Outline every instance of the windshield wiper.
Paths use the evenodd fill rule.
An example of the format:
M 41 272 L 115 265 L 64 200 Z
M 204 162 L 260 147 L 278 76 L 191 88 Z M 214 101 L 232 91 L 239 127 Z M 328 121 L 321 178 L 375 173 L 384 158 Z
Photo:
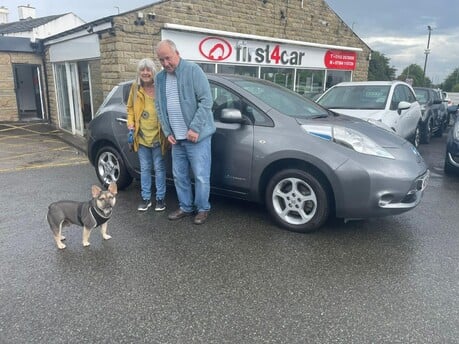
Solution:
M 312 119 L 327 118 L 328 116 L 328 114 L 319 114 L 309 117 Z

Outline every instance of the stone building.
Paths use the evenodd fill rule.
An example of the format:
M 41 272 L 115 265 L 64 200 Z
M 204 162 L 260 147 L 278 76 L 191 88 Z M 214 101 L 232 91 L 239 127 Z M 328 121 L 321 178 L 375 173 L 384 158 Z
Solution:
M 0 121 L 12 121 L 38 119 L 47 119 L 47 104 L 46 97 L 47 93 L 46 80 L 43 74 L 46 68 L 44 64 L 42 46 L 39 41 L 55 34 L 81 25 L 85 22 L 72 13 L 35 18 L 35 8 L 28 6 L 18 6 L 19 21 L 8 23 L 8 17 L 9 11 L 4 7 L 0 7 L 0 110 Z
M 155 59 L 154 47 L 161 39 L 169 38 L 175 41 L 182 57 L 199 63 L 206 72 L 245 74 L 274 81 L 300 93 L 310 97 L 341 81 L 366 80 L 371 50 L 341 19 L 324 0 L 218 0 L 190 0 L 186 1 L 162 0 L 143 7 L 94 21 L 45 39 L 41 42 L 44 54 L 49 111 L 45 116 L 51 123 L 76 135 L 84 135 L 87 122 L 93 117 L 104 98 L 117 83 L 135 78 L 137 61 L 145 56 Z

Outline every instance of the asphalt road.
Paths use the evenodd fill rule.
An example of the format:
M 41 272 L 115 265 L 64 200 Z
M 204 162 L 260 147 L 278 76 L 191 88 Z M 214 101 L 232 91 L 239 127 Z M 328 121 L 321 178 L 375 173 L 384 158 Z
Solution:
M 24 169 L 5 169 L 0 172 L 1 195 L 0 204 L 0 343 L 389 343 L 459 343 L 459 262 L 458 207 L 459 177 L 444 176 L 442 171 L 445 137 L 420 148 L 433 173 L 423 200 L 417 208 L 399 216 L 346 223 L 331 221 L 320 232 L 304 235 L 281 230 L 272 223 L 263 208 L 249 203 L 213 197 L 211 217 L 203 226 L 194 226 L 190 217 L 176 222 L 167 221 L 167 213 L 138 213 L 139 189 L 137 183 L 120 193 L 109 229 L 112 239 L 104 242 L 98 230 L 91 233 L 91 247 L 84 248 L 81 243 L 82 228 L 73 226 L 65 230 L 67 249 L 57 250 L 45 217 L 48 204 L 61 199 L 86 200 L 90 198 L 90 186 L 98 183 L 91 165 L 66 155 L 52 163 Z M 168 211 L 177 205 L 173 188 L 168 188 Z

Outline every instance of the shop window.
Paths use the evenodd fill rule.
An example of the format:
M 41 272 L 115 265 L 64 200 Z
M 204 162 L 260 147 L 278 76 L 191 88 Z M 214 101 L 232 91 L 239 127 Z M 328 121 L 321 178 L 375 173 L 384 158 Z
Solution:
M 351 81 L 351 77 L 352 75 L 351 71 L 350 71 L 349 71 L 327 70 L 326 85 L 326 89 L 327 89 L 341 82 L 346 82 Z
M 294 89 L 294 69 L 290 68 L 282 68 L 262 67 L 261 70 L 260 78 L 271 81 L 277 84 L 292 90 Z
M 207 63 L 198 62 L 197 64 L 198 64 L 205 73 L 213 73 L 217 72 L 215 70 L 216 66 L 215 64 Z
M 320 94 L 324 91 L 325 70 L 317 70 L 297 69 L 295 88 L 296 92 L 305 96 L 311 99 Z
M 225 65 L 221 64 L 217 66 L 217 69 L 218 73 L 229 74 L 243 75 L 245 76 L 258 77 L 258 67 L 256 66 L 231 65 Z

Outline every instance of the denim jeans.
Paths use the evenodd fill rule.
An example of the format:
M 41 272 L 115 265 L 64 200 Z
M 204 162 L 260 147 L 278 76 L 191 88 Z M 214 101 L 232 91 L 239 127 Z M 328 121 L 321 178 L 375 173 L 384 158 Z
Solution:
M 161 146 L 159 145 L 153 148 L 139 145 L 138 153 L 141 173 L 141 197 L 145 200 L 151 200 L 152 186 L 152 168 L 154 168 L 155 176 L 156 196 L 156 200 L 164 200 L 166 192 L 166 176 L 165 163 L 161 151 Z
M 210 191 L 211 152 L 211 136 L 210 136 L 196 143 L 185 140 L 180 140 L 174 145 L 172 145 L 172 160 L 174 181 L 180 208 L 186 212 L 191 212 L 195 210 L 200 211 L 210 211 L 209 197 Z M 194 202 L 193 203 L 192 177 L 190 171 L 190 166 L 194 176 L 195 188 Z

